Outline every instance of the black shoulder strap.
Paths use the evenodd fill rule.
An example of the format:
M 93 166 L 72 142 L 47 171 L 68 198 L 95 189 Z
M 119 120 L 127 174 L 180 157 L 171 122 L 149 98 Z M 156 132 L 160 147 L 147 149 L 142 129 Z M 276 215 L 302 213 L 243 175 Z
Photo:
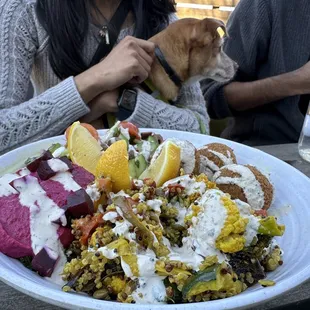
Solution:
M 100 60 L 109 54 L 113 48 L 116 42 L 120 32 L 123 24 L 128 14 L 132 7 L 132 0 L 122 0 L 115 13 L 108 24 L 102 28 L 102 39 L 90 63 L 90 67 L 100 62 Z
M 174 83 L 176 86 L 181 87 L 183 82 L 182 81 L 178 75 L 174 70 L 169 64 L 166 59 L 163 53 L 159 47 L 160 46 L 156 46 L 155 49 L 155 54 L 162 67 L 163 67 L 169 77 Z

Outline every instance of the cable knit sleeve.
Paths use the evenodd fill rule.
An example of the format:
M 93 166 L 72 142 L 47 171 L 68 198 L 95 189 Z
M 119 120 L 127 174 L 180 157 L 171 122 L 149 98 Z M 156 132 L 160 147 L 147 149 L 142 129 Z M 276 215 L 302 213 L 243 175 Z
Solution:
M 36 27 L 34 19 L 34 1 L 18 0 L 0 0 L 0 107 L 1 111 L 0 116 L 0 153 L 2 153 L 19 146 L 33 141 L 62 133 L 69 124 L 89 112 L 88 106 L 84 103 L 78 92 L 73 77 L 69 78 L 38 96 L 25 102 L 30 81 L 31 70 L 38 47 L 39 49 Z
M 140 127 L 148 127 L 164 129 L 170 129 L 184 131 L 188 131 L 206 134 L 209 134 L 209 117 L 207 113 L 206 106 L 199 83 L 196 83 L 189 86 L 183 86 L 181 90 L 175 106 L 162 102 L 164 101 L 157 100 L 148 94 L 138 89 L 138 95 L 136 109 L 128 120 Z M 170 24 L 178 20 L 176 14 L 171 14 L 169 17 L 169 22 Z
M 167 104 L 162 101 L 155 99 L 150 95 L 138 89 L 138 95 L 136 107 L 134 112 L 128 120 L 140 127 L 147 127 L 165 129 L 170 129 L 200 133 L 209 134 L 209 118 L 206 110 L 206 106 L 199 84 L 197 83 L 190 86 L 185 86 L 181 89 L 180 94 L 175 106 Z
M 228 38 L 225 40 L 224 49 L 228 56 L 238 63 L 239 68 L 234 80 L 241 82 L 247 82 L 256 80 L 260 77 L 257 77 L 258 68 L 264 65 L 267 61 L 270 36 L 271 34 L 270 1 L 262 0 L 244 0 L 239 3 L 229 19 L 227 25 Z M 210 80 L 205 80 L 201 83 L 204 96 L 207 102 L 209 115 L 213 118 L 224 118 L 228 116 L 232 116 L 234 113 L 228 105 L 225 97 L 223 87 L 230 82 L 221 83 Z

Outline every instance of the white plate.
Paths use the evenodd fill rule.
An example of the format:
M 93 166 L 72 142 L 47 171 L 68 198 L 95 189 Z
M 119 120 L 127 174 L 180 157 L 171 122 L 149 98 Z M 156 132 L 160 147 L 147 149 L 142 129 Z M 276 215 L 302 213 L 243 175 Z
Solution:
M 188 309 L 235 309 L 247 307 L 264 302 L 293 288 L 310 278 L 310 248 L 309 244 L 310 236 L 310 210 L 309 206 L 310 196 L 310 179 L 289 165 L 273 157 L 258 150 L 236 143 L 213 137 L 183 132 L 164 130 L 155 130 L 165 138 L 174 137 L 191 141 L 197 147 L 213 142 L 223 142 L 234 149 L 238 162 L 244 164 L 253 164 L 266 173 L 270 173 L 271 180 L 275 188 L 275 199 L 271 209 L 277 215 L 279 222 L 286 225 L 286 231 L 284 237 L 279 239 L 279 243 L 284 251 L 284 264 L 274 272 L 268 274 L 268 279 L 276 281 L 276 286 L 265 288 L 257 285 L 236 296 L 225 299 L 202 303 L 171 305 L 141 305 L 113 303 L 105 301 L 99 301 L 83 295 L 63 293 L 58 286 L 45 280 L 25 268 L 17 261 L 0 254 L 0 279 L 9 285 L 22 292 L 48 303 L 71 309 L 103 309 L 107 310 L 122 309 L 161 309 L 165 308 L 183 310 Z M 8 167 L 11 171 L 21 166 L 28 157 L 39 154 L 42 149 L 46 149 L 53 143 L 65 141 L 63 136 L 48 139 L 24 146 L 0 157 L 0 175 L 6 172 Z M 142 131 L 154 131 L 152 128 Z

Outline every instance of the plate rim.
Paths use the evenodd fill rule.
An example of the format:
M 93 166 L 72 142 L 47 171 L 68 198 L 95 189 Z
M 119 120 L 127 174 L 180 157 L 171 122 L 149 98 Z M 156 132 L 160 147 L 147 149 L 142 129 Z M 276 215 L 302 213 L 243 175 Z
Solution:
M 299 273 L 291 275 L 273 287 L 269 287 L 256 291 L 250 292 L 246 295 L 240 294 L 229 298 L 205 302 L 186 304 L 177 304 L 173 305 L 163 304 L 158 305 L 152 304 L 137 304 L 133 305 L 117 303 L 117 308 L 128 309 L 153 309 L 170 308 L 196 309 L 201 308 L 216 309 L 226 303 L 225 309 L 234 309 L 243 308 L 264 303 L 279 296 L 292 289 L 302 284 L 310 278 L 310 262 L 309 265 L 304 267 Z M 0 280 L 17 290 L 29 296 L 50 304 L 62 307 L 65 306 L 70 309 L 91 309 L 100 309 L 104 307 L 112 309 L 115 303 L 104 301 L 95 302 L 95 300 L 78 294 L 74 295 L 77 300 L 73 303 L 65 298 L 66 294 L 60 290 L 55 292 L 53 288 L 46 288 L 42 290 L 43 286 L 39 283 L 35 283 L 16 273 L 10 274 L 14 270 L 5 268 L 0 264 Z M 200 136 L 204 140 L 208 139 L 215 140 L 221 143 L 232 145 L 236 145 L 241 148 L 247 149 L 263 156 L 279 162 L 287 167 L 291 171 L 292 171 L 310 185 L 310 178 L 297 169 L 276 157 L 258 149 L 236 142 L 217 137 L 195 133 L 183 131 L 188 136 Z M 54 139 L 64 139 L 64 135 L 59 135 L 27 144 L 1 155 L 0 160 L 4 157 L 10 156 L 17 151 L 21 152 L 33 145 L 37 145 L 51 141 L 52 144 Z M 140 128 L 140 132 L 152 131 L 163 135 L 166 133 L 171 134 L 176 133 L 180 134 L 182 131 L 163 129 L 145 128 Z M 98 130 L 100 137 L 107 130 Z M 98 304 L 98 307 L 93 308 L 94 304 Z M 26 287 L 31 286 L 31 291 Z M 231 308 L 229 304 L 235 304 Z M 89 304 L 87 300 L 93 301 Z M 77 303 L 80 306 L 77 308 Z M 228 300 L 232 302 L 227 303 Z

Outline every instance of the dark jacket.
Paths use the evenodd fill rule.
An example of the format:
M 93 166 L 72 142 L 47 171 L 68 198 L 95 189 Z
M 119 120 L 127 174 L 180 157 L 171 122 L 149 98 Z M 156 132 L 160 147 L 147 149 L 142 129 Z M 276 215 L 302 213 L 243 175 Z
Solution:
M 310 0 L 241 0 L 232 14 L 227 25 L 228 37 L 225 42 L 224 49 L 229 56 L 239 64 L 239 70 L 235 76 L 235 81 L 253 81 L 281 74 L 295 70 L 303 66 L 310 58 Z M 256 145 L 297 142 L 299 137 L 303 122 L 307 98 L 298 96 L 292 97 L 241 113 L 232 110 L 228 105 L 225 99 L 223 89 L 224 84 L 208 80 L 201 82 L 210 117 L 214 119 L 220 119 L 228 117 L 232 117 L 227 127 L 222 134 L 224 138 L 251 145 Z

